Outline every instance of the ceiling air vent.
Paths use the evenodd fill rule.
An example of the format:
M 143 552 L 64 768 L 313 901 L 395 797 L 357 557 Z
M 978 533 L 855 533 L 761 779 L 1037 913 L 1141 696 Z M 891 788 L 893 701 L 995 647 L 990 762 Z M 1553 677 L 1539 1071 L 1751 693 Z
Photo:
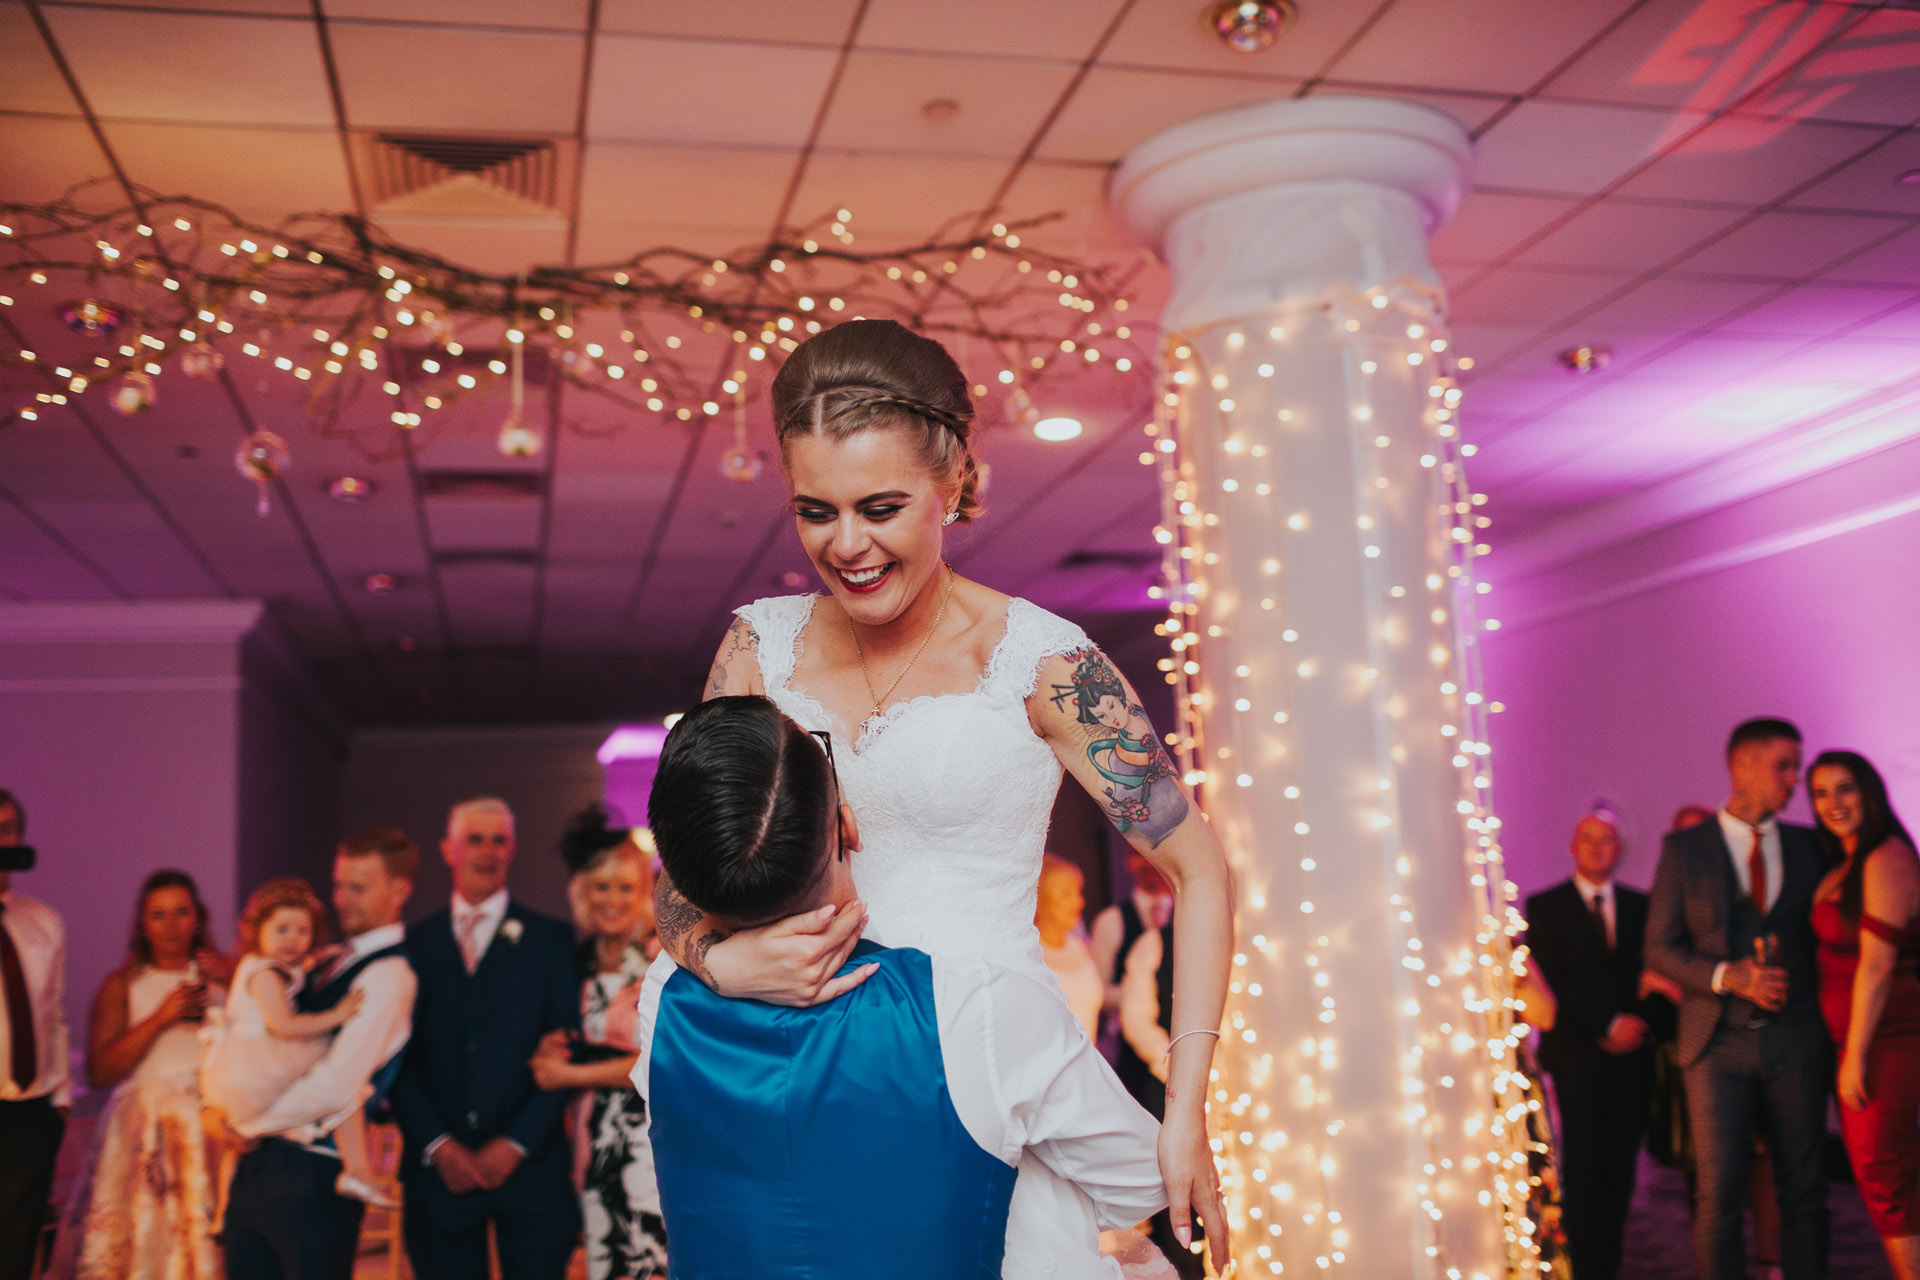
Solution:
M 475 219 L 549 223 L 566 219 L 576 150 L 572 139 L 482 137 L 371 132 L 355 135 L 360 172 L 365 175 L 375 213 L 385 218 Z

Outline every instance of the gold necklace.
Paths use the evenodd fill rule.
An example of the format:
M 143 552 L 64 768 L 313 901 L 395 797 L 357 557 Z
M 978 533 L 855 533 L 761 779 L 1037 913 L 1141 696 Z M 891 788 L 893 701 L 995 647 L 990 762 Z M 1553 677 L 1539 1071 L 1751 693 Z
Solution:
M 849 630 L 869 694 L 873 699 L 873 718 L 881 717 L 882 707 L 917 661 L 939 627 L 952 594 L 957 576 L 948 566 L 948 583 L 941 605 L 931 626 L 907 664 L 883 694 L 876 694 L 861 643 L 851 615 L 847 615 Z

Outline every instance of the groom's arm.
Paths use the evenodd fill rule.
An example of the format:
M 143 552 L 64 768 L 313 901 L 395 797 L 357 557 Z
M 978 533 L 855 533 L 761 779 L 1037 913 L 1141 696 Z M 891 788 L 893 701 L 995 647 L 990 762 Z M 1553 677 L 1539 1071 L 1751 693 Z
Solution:
M 367 993 L 361 1008 L 339 1029 L 324 1055 L 308 1072 L 287 1087 L 267 1109 L 249 1121 L 235 1126 L 244 1137 L 287 1135 L 297 1141 L 315 1140 L 323 1134 L 298 1132 L 354 1107 L 374 1073 L 404 1047 L 410 1033 L 417 980 L 409 964 L 395 957 L 369 966 L 354 980 L 353 987 Z
M 556 924 L 551 931 L 555 940 L 549 948 L 547 971 L 544 975 L 542 1034 L 558 1029 L 577 1030 L 579 1026 L 580 990 L 576 968 L 564 930 Z M 549 1091 L 536 1088 L 503 1127 L 502 1134 L 527 1154 L 544 1150 L 560 1130 L 561 1116 L 572 1094 L 565 1090 Z
M 1124 1088 L 1056 991 L 1034 979 L 980 961 L 934 965 L 936 1005 L 950 1095 L 965 1127 L 980 1146 L 1012 1165 L 1027 1151 L 1089 1196 L 1103 1227 L 1131 1227 L 1167 1206 L 1167 1197 L 1157 1152 L 1159 1126 Z

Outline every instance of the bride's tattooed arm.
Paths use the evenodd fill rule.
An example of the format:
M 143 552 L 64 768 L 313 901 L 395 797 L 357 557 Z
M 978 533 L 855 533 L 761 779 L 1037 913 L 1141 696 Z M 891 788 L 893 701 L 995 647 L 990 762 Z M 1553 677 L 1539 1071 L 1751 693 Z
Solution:
M 662 871 L 656 882 L 654 898 L 656 929 L 663 949 L 682 967 L 693 973 L 705 985 L 717 991 L 706 957 L 713 946 L 731 936 L 725 929 L 708 926 L 708 917 L 678 891 L 669 877 Z
M 703 698 L 708 699 L 731 694 L 759 693 L 758 638 L 750 623 L 744 617 L 736 617 L 725 636 L 711 667 Z
M 1062 756 L 1062 762 L 1101 805 L 1121 833 L 1154 849 L 1184 822 L 1191 808 L 1178 780 L 1176 768 L 1129 685 L 1101 651 L 1088 646 L 1046 662 L 1037 694 L 1041 723 L 1036 725 Z M 1068 743 L 1076 749 L 1070 756 L 1060 748 Z

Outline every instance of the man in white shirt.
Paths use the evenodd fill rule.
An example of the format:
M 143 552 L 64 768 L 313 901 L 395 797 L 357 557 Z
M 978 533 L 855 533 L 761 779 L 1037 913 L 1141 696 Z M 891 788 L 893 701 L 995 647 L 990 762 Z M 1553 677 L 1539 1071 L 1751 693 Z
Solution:
M 417 980 L 404 952 L 401 914 L 417 874 L 419 850 L 402 831 L 377 827 L 340 844 L 334 865 L 333 902 L 347 943 L 343 951 L 314 972 L 300 999 L 303 1012 L 332 1007 L 354 989 L 366 993 L 360 1009 L 340 1028 L 322 1059 L 260 1114 L 236 1129 L 215 1111 L 208 1125 L 245 1151 L 234 1172 L 222 1236 L 228 1280 L 350 1280 L 365 1202 L 341 1196 L 334 1190 L 341 1163 L 321 1122 L 351 1108 L 370 1086 L 376 1099 L 384 1095 L 410 1033 Z
M 0 870 L 0 1280 L 25 1280 L 30 1274 L 46 1213 L 54 1166 L 70 1103 L 68 1035 L 63 1013 L 65 942 L 61 916 L 45 905 L 12 889 L 10 870 Z M 0 867 L 11 866 L 4 851 L 24 849 L 25 808 L 12 793 L 0 789 Z
M 1677 1051 L 1685 1080 L 1697 1173 L 1694 1243 L 1700 1280 L 1745 1280 L 1747 1273 L 1742 1227 L 1755 1131 L 1768 1134 L 1781 1213 L 1781 1268 L 1787 1280 L 1825 1280 L 1829 1237 L 1824 1153 L 1832 1048 L 1818 1002 L 1810 907 L 1822 871 L 1812 829 L 1776 821 L 1797 788 L 1801 758 L 1801 733 L 1789 722 L 1772 718 L 1747 721 L 1734 730 L 1726 750 L 1732 793 L 1717 820 L 1667 834 L 1650 897 L 1645 963 L 1682 988 Z
M 1125 1093 L 1055 990 L 1036 979 L 977 959 L 948 961 L 862 942 L 849 965 L 865 981 L 827 1004 L 794 1009 L 720 997 L 662 957 L 649 972 L 640 996 L 640 1056 L 632 1078 L 648 1103 L 649 1129 L 676 1275 L 686 1280 L 736 1280 L 774 1274 L 819 1274 L 854 1280 L 911 1275 L 927 1280 L 999 1276 L 1002 1262 L 1044 1263 L 1058 1277 L 1111 1276 L 1114 1268 L 1098 1255 L 1097 1226 L 1131 1226 L 1166 1205 L 1156 1154 L 1157 1126 Z M 763 697 L 726 697 L 701 704 L 677 725 L 662 754 L 648 817 L 666 869 L 686 899 L 730 930 L 811 910 L 831 913 L 855 897 L 845 852 L 858 846 L 858 827 L 832 779 L 830 756 Z M 1061 1176 L 1062 1194 L 1082 1198 L 1049 1211 L 1086 1224 L 1073 1256 L 1032 1257 L 1006 1216 L 1016 1165 L 1027 1152 Z

